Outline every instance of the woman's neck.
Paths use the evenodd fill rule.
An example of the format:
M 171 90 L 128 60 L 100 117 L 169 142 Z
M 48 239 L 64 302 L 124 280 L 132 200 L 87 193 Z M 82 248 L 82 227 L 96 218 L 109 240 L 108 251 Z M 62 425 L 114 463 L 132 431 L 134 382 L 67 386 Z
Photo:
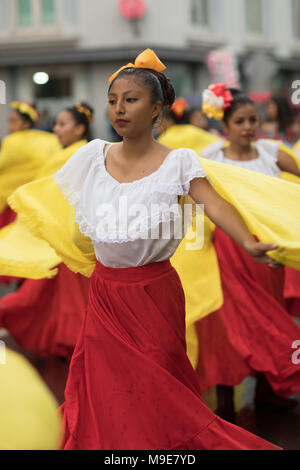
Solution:
M 129 138 L 127 137 L 123 139 L 121 152 L 126 158 L 134 160 L 134 159 L 138 159 L 147 154 L 152 150 L 156 143 L 156 142 L 151 133 L 138 138 Z
M 230 156 L 230 159 L 240 161 L 244 161 L 253 159 L 257 157 L 257 153 L 254 146 L 250 143 L 246 146 L 242 146 L 233 142 L 230 142 L 230 145 L 224 149 L 224 153 L 226 157 L 226 154 Z

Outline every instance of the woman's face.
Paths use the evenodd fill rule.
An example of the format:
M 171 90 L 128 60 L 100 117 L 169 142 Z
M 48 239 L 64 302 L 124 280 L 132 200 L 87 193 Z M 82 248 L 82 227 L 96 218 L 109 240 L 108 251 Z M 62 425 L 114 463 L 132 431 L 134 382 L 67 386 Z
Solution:
M 242 146 L 249 146 L 251 142 L 255 139 L 258 129 L 259 125 L 259 121 L 257 112 L 255 108 L 252 104 L 247 104 L 239 107 L 232 113 L 227 122 L 228 123 L 223 123 L 224 130 L 228 135 L 230 142 L 238 144 Z
M 67 111 L 61 111 L 57 117 L 53 130 L 59 140 L 61 145 L 65 148 L 82 139 L 85 129 L 84 125 L 80 124 L 77 124 L 71 113 Z
M 114 128 L 119 135 L 126 138 L 137 137 L 148 132 L 152 132 L 153 122 L 154 118 L 159 115 L 162 106 L 160 101 L 152 105 L 151 100 L 150 91 L 148 88 L 138 84 L 133 78 L 127 78 L 123 77 L 115 80 L 111 87 L 108 96 L 108 112 L 111 123 Z
M 13 133 L 16 132 L 30 129 L 31 126 L 29 122 L 23 119 L 17 111 L 12 110 L 9 115 L 8 123 L 9 133 Z

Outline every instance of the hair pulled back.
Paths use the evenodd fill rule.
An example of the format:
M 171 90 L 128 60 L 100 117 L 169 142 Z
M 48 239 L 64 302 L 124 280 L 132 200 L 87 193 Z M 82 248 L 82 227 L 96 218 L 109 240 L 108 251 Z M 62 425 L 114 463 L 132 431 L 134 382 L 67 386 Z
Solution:
M 23 121 L 23 122 L 28 124 L 30 129 L 34 128 L 34 127 L 36 123 L 37 122 L 33 121 L 29 114 L 25 113 L 27 112 L 22 112 L 18 109 L 17 108 L 13 108 L 13 112 L 14 111 L 20 116 Z M 30 107 L 34 109 L 37 113 L 38 112 L 35 104 L 31 103 L 30 102 Z
M 230 106 L 224 110 L 224 114 L 223 121 L 227 124 L 231 116 L 238 108 L 242 106 L 249 105 L 249 104 L 255 107 L 255 104 L 253 100 L 243 93 L 238 89 L 230 88 L 228 88 L 233 98 L 233 100 Z
M 65 111 L 69 112 L 72 116 L 74 120 L 77 125 L 84 125 L 85 130 L 82 136 L 82 139 L 86 139 L 88 141 L 92 140 L 90 125 L 90 122 L 87 116 L 84 112 L 79 111 L 76 106 L 76 105 L 73 106 L 65 109 Z M 81 103 L 77 103 L 82 107 L 85 108 L 90 112 L 92 117 L 94 114 L 94 110 L 90 105 L 85 102 L 79 102 Z
M 149 89 L 150 91 L 151 103 L 154 104 L 159 101 L 161 101 L 163 105 L 164 111 L 170 109 L 175 100 L 176 96 L 174 88 L 170 81 L 164 73 L 155 71 L 155 70 L 144 68 L 135 68 L 131 67 L 122 70 L 114 79 L 110 85 L 109 90 L 110 90 L 114 82 L 120 78 L 124 77 L 128 78 L 132 78 L 139 84 Z

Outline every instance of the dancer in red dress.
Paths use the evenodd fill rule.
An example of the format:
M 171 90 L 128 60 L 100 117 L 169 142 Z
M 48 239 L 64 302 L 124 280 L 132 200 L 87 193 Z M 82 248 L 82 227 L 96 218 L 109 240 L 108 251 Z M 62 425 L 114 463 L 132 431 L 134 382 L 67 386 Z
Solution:
M 0 299 L 0 326 L 6 328 L 17 343 L 26 350 L 43 357 L 58 356 L 65 358 L 69 361 L 72 355 L 79 333 L 86 305 L 88 301 L 89 279 L 83 275 L 72 272 L 64 264 L 60 264 L 57 276 L 51 279 L 41 279 L 37 280 L 27 279 L 16 292 L 6 295 Z M 93 110 L 87 104 L 83 103 L 59 112 L 54 130 L 64 150 L 58 153 L 40 172 L 37 178 L 52 175 L 81 147 L 86 144 L 90 134 L 90 123 L 92 119 Z
M 209 315 L 197 324 L 199 344 L 199 361 L 197 370 L 203 391 L 217 384 L 218 404 L 217 414 L 234 421 L 233 386 L 238 384 L 249 375 L 257 375 L 257 383 L 255 401 L 257 406 L 273 407 L 286 409 L 297 405 L 298 401 L 284 398 L 300 392 L 300 367 L 291 362 L 293 340 L 300 338 L 300 329 L 287 312 L 283 295 L 284 279 L 284 268 L 272 269 L 265 265 L 258 264 L 227 235 L 224 231 L 217 227 L 214 233 L 214 244 L 218 257 L 224 300 L 223 306 L 216 312 Z M 223 127 L 229 139 L 229 146 L 225 146 L 222 141 L 211 145 L 203 151 L 202 157 L 276 177 L 280 177 L 281 171 L 287 171 L 299 176 L 300 172 L 292 157 L 280 150 L 280 142 L 259 140 L 253 145 L 259 122 L 257 112 L 253 102 L 239 91 L 230 90 L 234 100 L 224 112 Z M 272 197 L 270 193 L 270 205 L 272 205 Z
M 213 190 L 195 152 L 188 149 L 173 150 L 158 143 L 152 138 L 152 128 L 164 105 L 169 108 L 175 97 L 173 87 L 161 71 L 165 68 L 152 51 L 148 49 L 137 58 L 135 64 L 129 64 L 111 78 L 109 93 L 109 114 L 112 125 L 123 138 L 123 142 L 112 145 L 97 139 L 80 149 L 55 176 L 57 184 L 76 209 L 76 218 L 81 232 L 92 239 L 97 260 L 96 268 L 91 279 L 89 302 L 79 338 L 71 361 L 63 408 L 65 427 L 64 449 L 272 449 L 277 447 L 256 436 L 223 420 L 212 413 L 202 400 L 198 381 L 186 354 L 185 341 L 185 313 L 184 296 L 179 277 L 168 261 L 181 240 L 175 237 L 176 221 L 181 220 L 178 202 L 179 196 L 189 193 L 196 202 L 204 203 L 209 217 L 240 244 L 258 262 L 274 264 L 265 253 L 277 246 L 259 243 L 251 235 L 237 211 Z M 160 230 L 170 230 L 169 236 L 162 237 Z

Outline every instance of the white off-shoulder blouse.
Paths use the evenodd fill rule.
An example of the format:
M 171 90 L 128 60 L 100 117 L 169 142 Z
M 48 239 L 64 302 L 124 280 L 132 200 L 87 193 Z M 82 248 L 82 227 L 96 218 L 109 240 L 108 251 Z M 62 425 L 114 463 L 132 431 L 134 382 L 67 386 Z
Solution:
M 170 151 L 158 170 L 147 176 L 129 183 L 120 183 L 106 171 L 104 149 L 109 143 L 99 139 L 95 139 L 78 150 L 71 158 L 54 176 L 55 181 L 58 186 L 71 205 L 75 207 L 75 218 L 81 232 L 92 239 L 96 257 L 103 265 L 115 268 L 121 268 L 145 265 L 149 263 L 163 261 L 170 258 L 174 253 L 186 231 L 182 230 L 183 223 L 182 208 L 178 203 L 178 197 L 189 193 L 190 183 L 193 179 L 206 177 L 206 173 L 200 163 L 197 155 L 193 150 L 184 148 Z
M 278 141 L 274 141 L 266 139 L 261 139 L 256 142 L 256 148 L 258 152 L 258 158 L 253 160 L 241 161 L 232 160 L 225 157 L 223 150 L 224 148 L 224 141 L 217 141 L 203 150 L 201 157 L 236 166 L 274 177 L 280 177 L 281 171 L 277 164 L 279 147 L 281 143 Z

